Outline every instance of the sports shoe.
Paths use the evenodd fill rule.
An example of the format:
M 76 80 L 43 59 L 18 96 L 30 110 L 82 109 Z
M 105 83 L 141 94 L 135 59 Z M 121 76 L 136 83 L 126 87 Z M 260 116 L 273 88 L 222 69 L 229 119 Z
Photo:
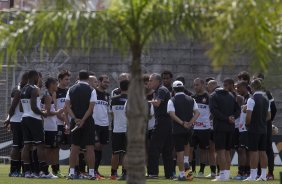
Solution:
M 210 181 L 215 182 L 222 182 L 229 181 L 229 179 L 223 179 L 218 176 L 214 179 Z
M 243 176 L 239 174 L 231 179 L 235 180 L 243 180 Z
M 110 178 L 110 180 L 117 180 L 118 178 L 118 176 L 116 175 L 111 175 Z
M 256 179 L 249 177 L 247 178 L 244 180 L 243 179 L 244 182 L 251 181 L 256 181 Z
M 269 173 L 268 173 L 266 177 L 268 181 L 270 180 L 274 180 L 274 175 L 273 175 Z
M 181 177 L 179 176 L 175 179 L 173 180 L 178 181 L 187 181 L 187 177 L 185 176 Z
M 41 177 L 36 173 L 32 172 L 34 173 L 31 173 L 31 178 L 34 178 L 37 179 Z
M 255 181 L 267 181 L 267 178 L 264 178 L 260 177 Z
M 32 178 L 31 174 L 29 173 L 31 172 L 25 172 L 24 175 L 25 178 Z
M 14 173 L 9 173 L 8 177 L 9 176 L 10 177 L 20 177 L 21 175 L 21 174 L 17 172 L 12 172 Z
M 95 176 L 97 179 L 98 180 L 104 180 L 106 178 L 98 172 L 95 172 Z
M 126 174 L 122 174 L 118 179 L 120 181 L 125 181 L 127 177 Z
M 196 176 L 196 178 L 204 178 L 205 177 L 203 172 L 199 172 Z
M 46 174 L 42 172 L 39 174 L 39 178 L 48 179 L 57 179 L 59 178 L 51 173 L 47 174 Z
M 72 174 L 65 177 L 67 178 L 65 179 L 70 180 L 78 179 L 80 178 L 76 175 Z
M 83 178 L 85 179 L 90 180 L 94 180 L 98 179 L 94 176 L 87 175 Z
M 217 176 L 216 175 L 215 173 L 210 173 L 210 174 L 205 177 L 205 178 L 209 178 L 213 179 Z
M 158 175 L 149 175 L 145 178 L 150 179 L 158 179 L 159 178 Z
M 59 178 L 65 178 L 65 174 L 64 176 L 59 170 L 57 173 L 58 174 L 54 174 L 53 172 L 53 175 L 57 176 Z

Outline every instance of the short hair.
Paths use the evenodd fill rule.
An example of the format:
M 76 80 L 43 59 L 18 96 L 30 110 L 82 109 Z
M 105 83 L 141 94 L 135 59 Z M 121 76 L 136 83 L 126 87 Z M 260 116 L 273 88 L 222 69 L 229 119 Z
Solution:
M 109 79 L 109 76 L 105 74 L 101 75 L 100 75 L 98 79 L 101 83 L 104 79 Z
M 121 91 L 127 91 L 128 90 L 130 81 L 128 80 L 124 80 L 120 81 L 120 87 Z
M 160 82 L 162 82 L 162 79 L 161 75 L 157 73 L 154 73 L 150 75 Z
M 65 78 L 66 76 L 70 77 L 71 75 L 70 71 L 66 70 L 61 70 L 59 74 L 58 75 L 58 79 L 61 80 Z
M 96 75 L 95 72 L 91 71 L 89 71 L 89 76 L 95 76 Z
M 48 89 L 49 88 L 51 84 L 53 84 L 57 82 L 57 79 L 52 77 L 51 77 L 47 78 L 47 79 L 45 83 L 45 87 Z
M 235 84 L 234 80 L 230 78 L 226 78 L 226 80 L 225 78 L 223 82 L 228 84 L 233 85 Z
M 149 81 L 150 76 L 147 74 L 143 74 L 143 81 L 144 83 Z
M 185 78 L 182 76 L 178 76 L 176 79 L 176 81 L 180 81 L 184 84 L 182 85 L 185 85 Z
M 263 90 L 262 82 L 261 79 L 254 79 L 251 83 L 251 87 L 256 91 L 261 90 Z
M 88 80 L 89 79 L 89 75 L 88 71 L 84 70 L 80 70 L 79 75 L 79 80 Z
M 237 78 L 240 80 L 244 80 L 250 82 L 250 75 L 247 71 L 243 71 L 241 72 L 237 75 Z
M 196 78 L 195 80 L 194 78 L 194 81 L 199 80 L 201 84 L 205 84 L 205 81 L 204 80 L 200 78 Z
M 247 88 L 248 88 L 248 83 L 245 81 L 238 81 L 237 84 L 237 86 L 241 86 Z
M 30 70 L 28 73 L 28 79 L 32 79 L 37 76 L 39 76 L 39 73 L 35 70 Z
M 173 75 L 171 71 L 166 70 L 161 73 L 161 77 L 163 77 L 165 75 L 169 75 L 171 79 L 172 77 L 173 79 Z
M 253 76 L 256 78 L 258 78 L 264 80 L 265 77 L 263 73 L 257 73 Z
M 21 78 L 21 81 L 27 81 L 28 80 L 28 76 L 29 72 L 24 72 L 24 73 Z
M 213 77 L 207 77 L 205 80 L 206 83 L 208 83 L 213 80 L 215 80 L 215 78 Z

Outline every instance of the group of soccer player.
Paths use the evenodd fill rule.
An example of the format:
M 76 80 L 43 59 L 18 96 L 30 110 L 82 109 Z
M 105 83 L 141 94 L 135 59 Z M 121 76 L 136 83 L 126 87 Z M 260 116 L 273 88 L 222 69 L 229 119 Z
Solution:
M 173 75 L 169 70 L 161 73 L 144 74 L 143 78 L 146 97 L 148 104 L 148 122 L 146 137 L 147 179 L 159 179 L 159 158 L 162 154 L 162 157 L 166 179 L 174 179 L 180 181 L 191 180 L 195 177 L 202 178 L 210 178 L 214 181 L 227 181 L 231 179 L 247 181 L 265 181 L 274 179 L 274 154 L 272 148 L 272 125 L 276 112 L 274 100 L 269 91 L 265 90 L 263 83 L 264 78 L 263 74 L 255 74 L 251 82 L 251 76 L 246 72 L 239 73 L 236 81 L 229 78 L 224 80 L 222 88 L 213 76 L 206 79 L 197 78 L 193 80 L 194 93 L 185 88 L 185 77 L 179 76 L 173 81 Z M 66 70 L 61 71 L 57 78 L 49 77 L 44 81 L 45 87 L 43 91 L 43 81 L 41 73 L 34 70 L 22 74 L 21 82 L 12 91 L 11 95 L 12 101 L 8 117 L 4 124 L 13 132 L 13 142 L 11 157 L 10 177 L 41 178 L 58 178 L 100 180 L 105 178 L 99 171 L 103 149 L 109 142 L 111 136 L 112 155 L 110 180 L 125 180 L 127 175 L 126 164 L 127 128 L 126 107 L 131 76 L 127 73 L 121 73 L 118 79 L 119 86 L 110 93 L 107 92 L 111 82 L 109 76 L 103 75 L 96 77 L 94 73 L 81 70 L 74 85 L 70 86 L 71 73 Z M 60 147 L 70 147 L 69 173 L 66 177 L 60 172 L 59 155 Z M 234 150 L 238 152 L 238 175 L 232 178 L 230 175 L 231 153 Z M 206 165 L 210 165 L 210 175 L 204 175 Z M 196 173 L 196 159 L 200 164 L 200 169 Z M 121 176 L 117 175 L 120 163 L 122 169 Z M 179 172 L 176 176 L 176 166 L 178 166 Z M 48 172 L 51 165 L 52 172 Z

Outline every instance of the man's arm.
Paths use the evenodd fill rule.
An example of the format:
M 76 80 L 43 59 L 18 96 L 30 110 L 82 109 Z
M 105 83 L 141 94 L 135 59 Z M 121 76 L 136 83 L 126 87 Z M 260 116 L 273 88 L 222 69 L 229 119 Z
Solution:
M 87 119 L 91 116 L 92 116 L 95 104 L 96 100 L 97 102 L 97 96 L 96 91 L 94 88 L 91 94 L 90 103 L 88 109 L 81 120 L 81 122 L 80 126 L 84 126 L 83 125 Z
M 251 98 L 249 98 L 247 102 L 247 106 L 246 117 L 246 125 L 250 125 L 251 121 L 251 120 L 253 109 L 255 105 L 255 101 Z
M 229 121 L 229 117 L 225 115 L 219 110 L 219 106 L 216 99 L 216 96 L 212 95 L 210 98 L 209 108 L 210 108 L 211 113 L 213 116 L 214 117 L 217 119 L 225 121 Z
M 272 95 L 268 90 L 266 93 L 266 94 L 268 98 L 270 103 L 271 117 L 271 118 L 267 120 L 269 120 L 273 121 L 276 115 L 277 111 L 276 105 L 274 99 Z
M 37 88 L 33 88 L 35 89 L 32 89 L 30 102 L 31 108 L 34 113 L 42 116 L 46 116 L 46 113 L 45 113 L 38 108 L 37 105 L 37 98 L 39 94 L 39 89 Z
M 166 98 L 166 92 L 164 90 L 160 89 L 158 89 L 156 96 L 156 98 L 151 101 L 149 102 L 151 102 L 153 106 L 158 107 L 160 106 L 161 102 L 165 100 Z
M 185 125 L 185 122 L 181 120 L 178 116 L 176 116 L 175 112 L 175 108 L 173 103 L 172 100 L 170 100 L 168 101 L 167 110 L 168 114 L 169 114 L 173 121 L 177 122 L 178 123 L 183 126 Z
M 17 106 L 20 102 L 20 90 L 19 92 L 18 90 L 14 92 L 14 96 L 10 107 L 9 109 L 8 116 L 4 123 L 5 127 L 8 127 L 9 123 L 10 125 L 10 120 L 13 115 L 14 115 L 15 111 L 15 110 Z

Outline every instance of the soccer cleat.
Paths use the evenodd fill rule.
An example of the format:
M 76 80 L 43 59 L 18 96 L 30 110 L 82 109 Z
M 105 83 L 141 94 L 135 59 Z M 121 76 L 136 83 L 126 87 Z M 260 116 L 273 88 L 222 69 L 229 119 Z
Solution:
M 118 178 L 119 181 L 125 181 L 127 177 L 126 178 L 126 174 L 122 174 L 121 177 Z
M 25 178 L 32 178 L 31 174 L 29 173 L 31 172 L 25 172 L 24 175 Z
M 158 175 L 149 175 L 148 174 L 147 179 L 158 179 L 159 178 Z
M 243 180 L 243 176 L 239 174 L 231 179 L 235 180 Z
M 83 177 L 85 178 L 83 179 L 92 180 L 96 180 L 98 179 L 94 176 L 87 175 Z
M 182 177 L 179 176 L 175 179 L 173 180 L 178 181 L 187 181 L 187 177 L 186 176 L 182 176 Z
M 110 178 L 110 180 L 117 180 L 118 178 L 118 176 L 116 175 L 111 175 Z
M 14 173 L 9 173 L 8 177 L 9 176 L 10 177 L 20 177 L 21 175 L 21 174 L 17 172 L 12 172 Z
M 267 178 L 264 178 L 260 177 L 255 181 L 267 181 Z
M 34 173 L 31 173 L 31 178 L 34 178 L 37 179 L 41 177 L 36 173 L 32 172 Z
M 98 180 L 104 180 L 106 178 L 97 171 L 96 173 L 95 171 L 95 176 L 97 179 Z
M 205 177 L 203 172 L 199 172 L 196 176 L 196 178 L 204 178 Z
M 67 180 L 71 180 L 78 179 L 78 177 L 76 175 L 72 174 L 71 174 L 67 176 L 66 177 Z
M 268 173 L 266 177 L 268 181 L 270 180 L 274 180 L 274 175 Z
M 59 178 L 51 173 L 47 174 L 46 174 L 42 172 L 39 174 L 39 178 L 48 179 L 57 179 Z
M 213 179 L 217 176 L 216 175 L 215 173 L 211 173 L 204 178 L 207 178 Z
M 244 182 L 251 181 L 255 181 L 257 180 L 251 177 L 246 178 L 244 181 L 243 179 Z
M 64 176 L 59 170 L 57 173 L 58 174 L 54 174 L 53 172 L 53 175 L 57 176 L 59 178 L 65 178 L 65 174 Z

